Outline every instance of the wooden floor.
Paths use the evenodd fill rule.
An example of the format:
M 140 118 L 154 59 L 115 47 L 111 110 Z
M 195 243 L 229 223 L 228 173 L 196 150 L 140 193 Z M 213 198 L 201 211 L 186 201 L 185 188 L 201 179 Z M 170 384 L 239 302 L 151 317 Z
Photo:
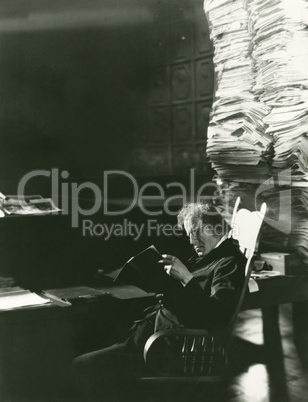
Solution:
M 263 345 L 262 318 L 260 309 L 241 312 L 234 332 L 248 343 L 234 340 L 234 360 L 238 357 L 237 361 L 233 366 L 233 376 L 228 387 L 226 402 L 308 402 L 308 306 L 297 304 L 294 316 L 300 313 L 301 317 L 293 332 L 293 317 L 291 305 L 280 305 L 280 315 L 281 349 L 279 343 L 275 351 L 269 351 L 265 352 L 262 346 L 253 347 L 247 342 L 252 342 L 258 345 Z

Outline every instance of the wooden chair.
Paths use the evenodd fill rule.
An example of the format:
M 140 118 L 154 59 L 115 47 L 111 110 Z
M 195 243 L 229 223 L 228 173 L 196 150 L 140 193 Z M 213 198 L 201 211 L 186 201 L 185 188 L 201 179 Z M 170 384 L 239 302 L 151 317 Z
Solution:
M 239 311 L 241 307 L 248 285 L 252 268 L 251 259 L 254 253 L 259 232 L 266 210 L 266 204 L 262 204 L 260 211 L 251 212 L 246 209 L 237 210 L 241 199 L 237 198 L 232 217 L 231 228 L 229 235 L 238 240 L 240 248 L 247 259 L 245 270 L 245 281 L 235 310 L 223 334 L 218 335 L 204 330 L 186 329 L 165 330 L 157 332 L 150 337 L 146 343 L 144 350 L 144 359 L 151 373 L 150 375 L 139 379 L 139 382 L 148 383 L 216 383 L 222 380 L 227 363 L 227 353 L 226 355 L 227 344 Z M 157 350 L 162 350 L 162 356 L 157 355 Z M 163 344 L 163 348 L 158 347 Z

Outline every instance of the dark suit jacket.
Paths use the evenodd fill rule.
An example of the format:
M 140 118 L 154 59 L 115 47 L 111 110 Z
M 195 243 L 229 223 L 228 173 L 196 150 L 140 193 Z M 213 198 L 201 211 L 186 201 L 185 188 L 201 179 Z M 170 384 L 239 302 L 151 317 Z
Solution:
M 240 295 L 245 277 L 245 269 L 246 259 L 239 249 L 237 242 L 230 238 L 223 242 L 204 257 L 194 259 L 190 266 L 190 270 L 194 276 L 192 280 L 185 286 L 182 286 L 172 293 L 166 296 L 165 307 L 173 313 L 185 327 L 211 329 L 224 327 L 227 323 L 234 311 Z
M 154 307 L 144 320 L 140 320 L 134 327 L 132 335 L 129 340 L 128 345 L 132 342 L 139 347 L 143 347 L 148 337 L 153 333 L 159 330 L 177 327 L 196 328 L 211 330 L 221 330 L 227 325 L 236 307 L 245 278 L 245 269 L 246 259 L 239 249 L 237 242 L 231 238 L 224 241 L 205 256 L 191 260 L 186 264 L 194 276 L 185 287 L 177 281 L 172 288 L 166 290 L 163 305 Z

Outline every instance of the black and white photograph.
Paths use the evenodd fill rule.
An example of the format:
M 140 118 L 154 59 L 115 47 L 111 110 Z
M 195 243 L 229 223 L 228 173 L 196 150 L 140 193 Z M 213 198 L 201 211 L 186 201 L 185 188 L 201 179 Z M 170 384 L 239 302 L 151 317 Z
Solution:
M 0 0 L 0 402 L 308 402 L 308 0 Z

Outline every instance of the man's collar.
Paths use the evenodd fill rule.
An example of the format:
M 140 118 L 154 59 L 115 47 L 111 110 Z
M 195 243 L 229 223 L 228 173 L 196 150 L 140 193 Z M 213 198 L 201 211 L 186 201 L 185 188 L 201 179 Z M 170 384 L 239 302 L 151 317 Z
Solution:
M 216 248 L 223 242 L 228 238 L 228 236 L 226 233 L 219 241 L 214 248 Z

